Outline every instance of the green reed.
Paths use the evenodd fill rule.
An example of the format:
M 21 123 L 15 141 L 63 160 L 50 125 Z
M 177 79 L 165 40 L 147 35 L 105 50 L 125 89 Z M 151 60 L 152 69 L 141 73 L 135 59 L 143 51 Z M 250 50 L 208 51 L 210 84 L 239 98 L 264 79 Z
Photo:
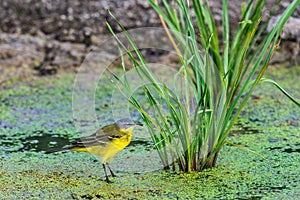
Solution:
M 145 123 L 156 146 L 165 169 L 178 169 L 182 171 L 198 171 L 215 166 L 220 151 L 225 143 L 230 131 L 254 89 L 260 82 L 271 82 L 278 88 L 300 108 L 300 104 L 275 82 L 263 77 L 271 57 L 279 42 L 279 37 L 285 23 L 299 4 L 299 0 L 294 0 L 285 11 L 270 33 L 262 36 L 265 26 L 261 26 L 262 14 L 266 1 L 262 0 L 255 1 L 251 0 L 247 4 L 242 4 L 242 14 L 240 22 L 231 40 L 229 34 L 230 30 L 228 13 L 227 0 L 223 0 L 222 13 L 222 37 L 218 36 L 216 24 L 208 2 L 202 3 L 198 0 L 187 1 L 183 0 L 176 0 L 172 3 L 162 0 L 162 7 L 153 0 L 148 0 L 160 17 L 180 60 L 180 68 L 174 76 L 172 89 L 158 78 L 151 70 L 131 37 L 117 20 L 133 50 L 129 50 L 113 31 L 108 23 L 107 26 L 120 44 L 120 55 L 123 60 L 123 51 L 127 54 L 133 63 L 138 77 L 145 83 L 142 87 L 150 109 L 145 109 L 144 104 L 135 94 L 132 86 L 126 75 L 126 69 L 123 61 L 124 74 L 122 78 L 115 76 L 116 84 L 130 103 L 138 110 Z M 196 18 L 193 22 L 191 15 L 191 6 Z

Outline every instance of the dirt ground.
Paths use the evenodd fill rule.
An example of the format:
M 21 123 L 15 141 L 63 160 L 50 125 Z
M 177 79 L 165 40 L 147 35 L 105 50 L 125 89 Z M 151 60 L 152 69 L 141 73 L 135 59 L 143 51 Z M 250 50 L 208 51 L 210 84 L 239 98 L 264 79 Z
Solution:
M 158 16 L 147 1 L 139 0 L 128 0 L 124 1 L 114 0 L 109 1 L 105 0 L 98 1 L 92 0 L 83 1 L 77 0 L 48 0 L 44 1 L 36 0 L 29 0 L 21 3 L 19 0 L 2 0 L 0 6 L 0 88 L 17 80 L 22 80 L 25 78 L 42 75 L 49 75 L 70 70 L 75 71 L 81 64 L 88 53 L 92 51 L 96 51 L 101 44 L 111 36 L 105 24 L 106 21 L 110 23 L 112 27 L 117 33 L 121 30 L 107 13 L 108 9 L 114 15 L 127 30 L 135 28 L 148 27 L 160 27 L 161 25 Z M 229 0 L 228 2 L 231 25 L 231 32 L 233 33 L 239 21 L 241 9 L 241 3 L 237 0 Z M 287 44 L 282 46 L 283 53 L 273 59 L 277 62 L 282 62 L 291 58 L 294 54 L 299 45 L 287 38 Z M 289 0 L 285 0 L 280 3 L 278 7 L 273 8 L 275 0 L 269 0 L 266 8 L 263 12 L 265 17 L 264 22 L 273 10 L 274 15 L 279 15 L 283 10 L 289 4 Z M 155 50 L 144 50 L 148 57 L 154 56 L 153 59 L 164 60 L 170 63 L 174 61 L 168 54 Z M 217 25 L 221 25 L 221 1 L 214 0 L 210 2 L 212 6 L 212 11 L 216 20 Z M 300 7 L 299 6 L 293 15 L 297 20 L 300 16 Z M 109 57 L 109 51 L 105 55 Z M 292 25 L 291 27 L 300 27 L 298 26 Z

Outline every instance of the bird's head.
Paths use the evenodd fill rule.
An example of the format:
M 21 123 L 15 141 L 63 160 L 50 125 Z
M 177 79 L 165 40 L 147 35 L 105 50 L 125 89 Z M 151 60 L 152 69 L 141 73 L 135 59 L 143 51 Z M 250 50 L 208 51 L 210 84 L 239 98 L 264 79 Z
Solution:
M 138 125 L 140 126 L 144 126 L 140 123 L 137 123 L 132 120 L 128 118 L 124 118 L 126 119 L 121 119 L 115 122 L 115 123 L 120 129 L 127 130 L 133 130 L 134 127 Z

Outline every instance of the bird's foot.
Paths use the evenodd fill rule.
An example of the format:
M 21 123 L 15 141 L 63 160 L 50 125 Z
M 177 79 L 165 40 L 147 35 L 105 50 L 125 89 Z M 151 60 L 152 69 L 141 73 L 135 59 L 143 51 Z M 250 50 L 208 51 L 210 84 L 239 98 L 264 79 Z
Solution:
M 110 183 L 114 183 L 112 181 L 108 179 L 108 176 L 105 180 L 106 182 L 110 184 Z

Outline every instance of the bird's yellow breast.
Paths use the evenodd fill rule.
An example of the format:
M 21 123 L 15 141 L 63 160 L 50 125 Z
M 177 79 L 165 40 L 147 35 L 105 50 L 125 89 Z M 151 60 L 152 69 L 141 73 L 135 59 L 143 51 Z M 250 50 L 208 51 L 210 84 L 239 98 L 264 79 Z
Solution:
M 87 147 L 86 150 L 87 152 L 91 153 L 100 157 L 102 161 L 102 163 L 106 163 L 107 162 L 116 154 L 122 150 L 127 146 L 128 146 L 131 140 L 133 128 L 130 128 L 126 130 L 125 129 L 121 129 L 118 131 L 125 133 L 124 136 L 123 136 L 119 138 L 115 138 L 108 143 L 104 146 L 95 146 Z

